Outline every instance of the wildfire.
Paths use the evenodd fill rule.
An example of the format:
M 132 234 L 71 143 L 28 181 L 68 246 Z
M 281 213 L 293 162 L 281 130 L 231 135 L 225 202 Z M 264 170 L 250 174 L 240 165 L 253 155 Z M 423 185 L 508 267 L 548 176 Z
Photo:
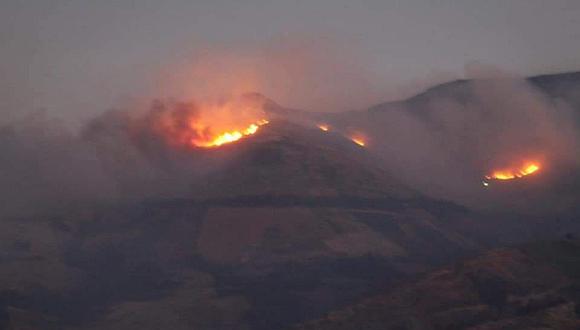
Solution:
M 485 176 L 486 179 L 509 180 L 523 177 L 537 172 L 542 168 L 538 162 L 524 162 L 521 167 L 513 168 L 501 169 L 493 171 L 491 174 Z
M 191 142 L 194 146 L 208 148 L 221 146 L 221 145 L 237 141 L 246 136 L 253 135 L 258 131 L 260 127 L 269 123 L 269 120 L 263 119 L 251 124 L 243 130 L 231 131 L 225 132 L 220 134 L 213 138 L 208 139 L 200 138 L 192 138 Z
M 340 133 L 340 135 L 342 135 L 350 140 L 357 145 L 362 147 L 366 147 L 367 141 L 366 137 L 362 134 L 360 132 L 357 132 L 349 134 L 344 133 Z M 328 132 L 331 130 L 331 126 L 328 124 L 324 123 L 320 123 L 316 125 L 318 128 L 324 132 Z
M 363 136 L 359 135 L 351 135 L 353 136 L 349 136 L 349 139 L 356 144 L 362 147 L 365 147 L 366 145 L 366 140 Z
M 366 145 L 364 141 L 362 139 L 358 138 L 352 138 L 352 141 L 358 145 L 364 147 Z
M 263 108 L 262 101 L 243 96 L 220 100 L 205 100 L 194 102 L 186 102 L 174 103 L 170 102 L 155 104 L 155 108 L 150 111 L 145 121 L 158 134 L 164 137 L 169 144 L 189 147 L 204 148 L 213 148 L 238 141 L 246 137 L 257 133 L 261 127 L 269 123 Z

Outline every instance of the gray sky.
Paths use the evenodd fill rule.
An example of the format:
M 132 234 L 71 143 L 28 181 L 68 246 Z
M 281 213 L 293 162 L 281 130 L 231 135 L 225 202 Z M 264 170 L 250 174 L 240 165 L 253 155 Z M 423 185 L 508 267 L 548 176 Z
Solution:
M 188 1 L 184 0 L 101 1 L 45 0 L 2 0 L 0 4 L 0 61 L 0 108 L 3 113 L 18 113 L 32 109 L 44 108 L 53 114 L 80 119 L 137 98 L 160 96 L 187 96 L 184 80 L 197 78 L 190 69 L 199 58 L 219 58 L 229 63 L 214 63 L 213 73 L 227 67 L 233 75 L 242 76 L 233 66 L 254 66 L 258 70 L 286 65 L 292 57 L 291 69 L 277 70 L 276 78 L 260 77 L 260 84 L 251 86 L 290 106 L 328 110 L 342 108 L 328 99 L 340 100 L 343 108 L 354 107 L 399 96 L 403 86 L 419 86 L 421 81 L 436 81 L 463 75 L 465 64 L 474 61 L 490 64 L 512 72 L 527 75 L 580 69 L 580 0 L 406 0 L 402 1 L 384 0 L 354 1 L 342 0 L 277 1 L 241 0 Z M 299 53 L 309 64 L 292 66 L 299 47 L 309 49 Z M 373 92 L 365 97 L 355 97 L 357 85 Z M 350 93 L 351 104 L 339 98 Z M 199 80 L 211 81 L 207 72 Z M 307 81 L 311 72 L 316 86 Z M 237 63 L 238 58 L 249 59 Z

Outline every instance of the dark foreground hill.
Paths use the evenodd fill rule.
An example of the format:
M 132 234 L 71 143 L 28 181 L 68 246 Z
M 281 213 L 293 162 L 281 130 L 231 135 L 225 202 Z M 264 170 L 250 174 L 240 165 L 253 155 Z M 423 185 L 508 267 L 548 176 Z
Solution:
M 480 257 L 457 262 L 452 266 L 432 271 L 416 280 L 408 282 L 382 295 L 376 296 L 351 307 L 331 313 L 321 320 L 310 322 L 295 328 L 316 330 L 331 329 L 335 330 L 358 329 L 493 329 L 578 329 L 580 325 L 580 240 L 569 239 L 560 241 L 544 241 L 516 247 L 491 251 Z

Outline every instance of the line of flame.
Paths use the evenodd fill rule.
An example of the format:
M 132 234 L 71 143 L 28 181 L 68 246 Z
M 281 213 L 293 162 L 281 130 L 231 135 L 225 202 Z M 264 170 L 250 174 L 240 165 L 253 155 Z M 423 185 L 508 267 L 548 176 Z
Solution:
M 514 169 L 497 170 L 493 172 L 489 175 L 485 176 L 486 179 L 509 180 L 526 176 L 534 173 L 540 170 L 540 165 L 536 163 L 526 163 L 521 169 L 513 170 Z
M 353 142 L 358 145 L 362 147 L 366 147 L 366 142 L 364 138 L 358 134 L 356 135 L 349 135 L 345 136 L 347 137 Z M 321 130 L 325 132 L 329 132 L 331 128 L 329 124 L 321 123 L 316 126 Z
M 246 128 L 240 131 L 232 131 L 223 133 L 210 141 L 203 141 L 196 139 L 192 139 L 191 143 L 198 147 L 206 147 L 204 148 L 218 147 L 225 144 L 237 141 L 246 136 L 255 134 L 258 131 L 259 127 L 265 125 L 269 123 L 269 121 L 265 119 L 262 119 L 250 125 Z

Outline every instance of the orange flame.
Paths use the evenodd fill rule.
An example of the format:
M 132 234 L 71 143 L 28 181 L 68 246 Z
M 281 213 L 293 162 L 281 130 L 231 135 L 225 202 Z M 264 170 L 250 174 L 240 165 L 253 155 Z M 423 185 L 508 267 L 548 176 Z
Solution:
M 214 147 L 218 147 L 224 144 L 231 143 L 237 141 L 246 136 L 255 134 L 259 129 L 260 127 L 269 123 L 269 120 L 263 119 L 251 124 L 243 130 L 225 132 L 218 135 L 215 138 L 208 140 L 201 138 L 192 138 L 191 142 L 194 146 L 199 147 L 209 148 Z
M 538 172 L 541 168 L 540 163 L 531 161 L 533 162 L 525 162 L 522 166 L 518 168 L 514 168 L 502 169 L 493 171 L 490 175 L 486 175 L 485 178 L 488 179 L 505 180 L 509 180 L 522 177 Z
M 319 129 L 325 132 L 328 132 L 330 129 L 329 125 L 325 124 L 321 124 L 317 125 Z
M 261 126 L 268 124 L 261 100 L 257 100 L 243 96 L 235 97 L 225 100 L 198 102 L 158 104 L 154 110 L 150 112 L 146 122 L 151 124 L 153 130 L 164 137 L 169 144 L 192 147 L 213 148 L 237 141 L 243 138 L 257 133 Z
M 355 143 L 362 147 L 364 147 L 366 145 L 365 141 L 364 141 L 361 139 L 355 138 L 350 139 Z
M 366 147 L 367 143 L 366 138 L 361 134 L 357 134 L 359 133 L 351 135 L 348 138 L 353 142 L 362 147 Z

